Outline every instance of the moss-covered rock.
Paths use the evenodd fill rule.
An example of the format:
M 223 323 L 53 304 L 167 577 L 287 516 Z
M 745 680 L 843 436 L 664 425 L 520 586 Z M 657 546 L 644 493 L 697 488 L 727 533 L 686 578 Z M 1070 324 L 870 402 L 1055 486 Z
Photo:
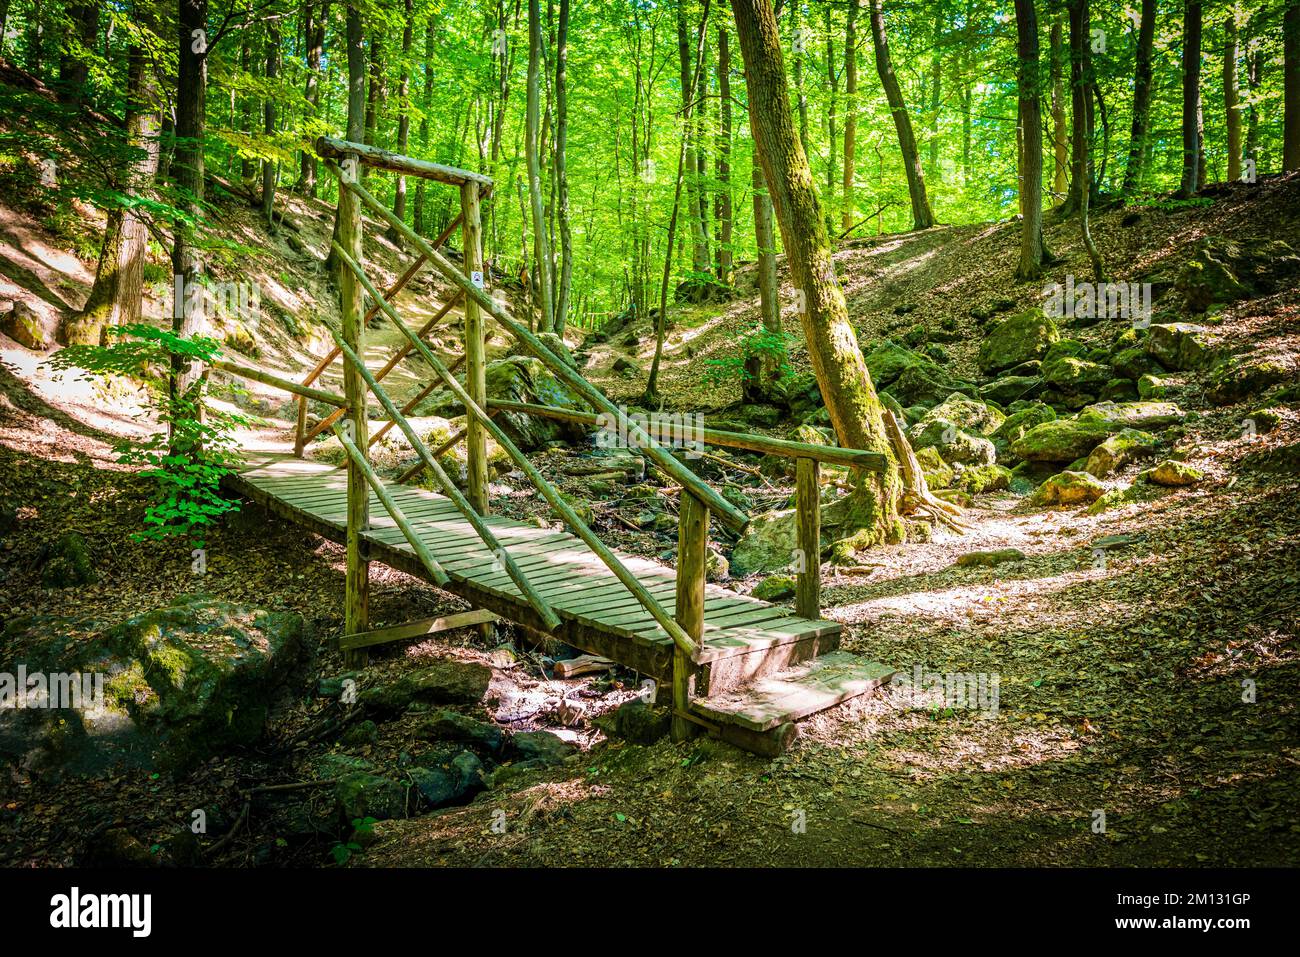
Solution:
M 1050 421 L 1033 427 L 1011 445 L 1013 453 L 1021 459 L 1036 462 L 1070 462 L 1087 455 L 1098 445 L 1123 426 L 1111 424 L 1106 420 L 1075 418 Z
M 977 360 L 979 369 L 986 374 L 1002 372 L 1028 360 L 1041 359 L 1053 343 L 1060 339 L 1060 334 L 1055 322 L 1044 314 L 1042 308 L 1036 307 L 1012 315 L 998 323 L 985 337 L 980 346 Z
M 1104 478 L 1136 459 L 1154 455 L 1160 440 L 1155 436 L 1143 431 L 1131 429 L 1124 429 L 1108 438 L 1091 451 L 1083 470 L 1098 478 Z
M 975 465 L 992 464 L 996 459 L 996 448 L 990 440 L 963 430 L 953 423 L 943 419 L 932 419 L 918 424 L 912 431 L 910 441 L 915 449 L 934 448 L 946 463 Z
M 926 414 L 912 431 L 920 431 L 931 422 L 942 420 L 970 433 L 981 436 L 989 436 L 1003 423 L 1005 417 L 1001 412 L 982 401 L 957 393 L 953 393 Z
M 1045 389 L 1044 380 L 1038 375 L 1005 375 L 979 388 L 978 394 L 981 399 L 1006 405 L 1019 400 L 1035 398 Z
M 1242 242 L 1216 237 L 1205 237 L 1178 276 L 1175 285 L 1192 311 L 1203 312 L 1214 305 L 1231 303 L 1251 296 L 1269 294 L 1300 275 L 1300 258 L 1286 242 L 1278 240 Z
M 344 776 L 336 782 L 334 795 L 340 818 L 347 825 L 358 819 L 372 818 L 376 820 L 387 820 L 406 816 L 406 788 L 392 780 L 365 772 L 357 772 Z
M 753 597 L 763 601 L 775 602 L 793 597 L 796 591 L 796 582 L 793 577 L 782 575 L 772 575 L 757 584 L 751 593 Z
M 1160 376 L 1153 374 L 1148 374 L 1140 377 L 1137 381 L 1137 388 L 1139 399 L 1146 401 L 1156 401 L 1168 398 L 1176 384 L 1173 379 L 1166 376 Z
M 1195 370 L 1209 366 L 1218 356 L 1209 331 L 1205 326 L 1189 323 L 1175 322 L 1151 325 L 1145 344 L 1146 351 L 1166 369 L 1181 371 Z
M 1261 435 L 1271 432 L 1281 424 L 1282 418 L 1279 410 L 1272 408 L 1257 408 L 1248 412 L 1242 422 L 1243 430 L 1249 434 Z
M 1164 371 L 1149 352 L 1141 346 L 1134 346 L 1114 352 L 1110 363 L 1117 374 L 1128 379 L 1136 380 L 1147 374 L 1156 374 Z
M 1115 428 L 1130 428 L 1147 430 L 1178 424 L 1186 420 L 1186 415 L 1177 404 L 1165 401 L 1139 401 L 1135 402 L 1100 402 L 1087 406 L 1079 412 L 1078 419 L 1105 423 Z
M 48 588 L 69 588 L 97 582 L 98 577 L 88 545 L 82 535 L 76 532 L 65 532 L 48 551 L 41 574 L 42 584 Z
M 1112 376 L 1111 367 L 1084 359 L 1066 356 L 1043 363 L 1043 377 L 1047 385 L 1063 393 L 1078 395 L 1086 394 L 1095 396 L 1100 393 Z
M 1186 463 L 1170 459 L 1160 462 L 1157 466 L 1142 473 L 1139 478 L 1151 483 L 1168 487 L 1181 487 L 1191 485 L 1203 480 L 1204 476 L 1202 471 Z
M 406 674 L 396 680 L 365 688 L 358 697 L 358 701 L 369 713 L 384 717 L 401 714 L 412 706 L 445 705 L 473 705 L 481 702 L 486 693 L 491 676 L 491 669 L 481 664 L 447 658 L 442 659 Z
M 0 317 L 0 331 L 27 348 L 36 351 L 44 351 L 48 345 L 39 315 L 25 302 L 15 301 L 11 309 Z
M 1010 489 L 1012 478 L 1011 470 L 997 464 L 987 464 L 963 470 L 954 481 L 954 486 L 973 495 L 983 494 L 995 491 L 1004 491 Z
M 1057 417 L 1056 411 L 1043 402 L 1029 402 L 1011 412 L 991 436 L 996 446 L 1001 450 L 1009 447 L 1021 438 L 1032 428 L 1043 423 L 1055 421 Z
M 1086 472 L 1068 470 L 1056 474 L 1045 481 L 1034 494 L 1031 499 L 1031 505 L 1041 506 L 1090 504 L 1102 496 L 1106 490 L 1098 480 Z
M 1021 550 L 1014 548 L 999 549 L 969 552 L 958 557 L 955 563 L 956 567 L 993 567 L 1005 563 L 1025 560 L 1026 556 Z
M 1211 374 L 1207 388 L 1207 394 L 1211 401 L 1218 405 L 1227 405 L 1242 401 L 1296 376 L 1294 361 L 1287 355 L 1262 355 L 1249 353 L 1230 357 L 1215 367 Z
M 940 489 L 948 487 L 952 482 L 954 473 L 952 467 L 944 462 L 937 449 L 930 447 L 916 451 L 917 460 L 923 470 L 929 489 Z

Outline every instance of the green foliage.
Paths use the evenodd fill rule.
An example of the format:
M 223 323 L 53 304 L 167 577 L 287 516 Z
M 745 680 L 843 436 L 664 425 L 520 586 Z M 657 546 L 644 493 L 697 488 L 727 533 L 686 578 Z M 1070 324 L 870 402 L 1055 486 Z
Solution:
M 139 446 L 125 441 L 116 447 L 119 462 L 143 467 L 142 474 L 156 481 L 156 496 L 145 512 L 146 528 L 134 536 L 139 540 L 159 540 L 178 535 L 192 535 L 194 547 L 203 547 L 201 532 L 239 504 L 220 495 L 220 480 L 236 466 L 235 427 L 252 423 L 248 417 L 215 409 L 206 404 L 207 375 L 203 375 L 184 395 L 172 395 L 161 372 L 171 366 L 174 356 L 185 362 L 209 362 L 221 352 L 217 342 L 205 336 L 181 337 L 170 330 L 141 324 L 111 329 L 119 340 L 107 346 L 74 345 L 59 351 L 46 363 L 58 372 L 78 371 L 83 381 L 98 376 L 119 376 L 138 379 L 146 385 L 152 410 L 164 428 Z
M 347 863 L 353 855 L 364 850 L 363 845 L 356 840 L 357 836 L 368 837 L 373 834 L 374 829 L 377 819 L 370 817 L 352 819 L 353 834 L 352 839 L 347 842 L 336 842 L 330 852 L 336 864 L 341 866 Z
M 753 359 L 759 359 L 774 363 L 778 371 L 778 379 L 786 379 L 793 373 L 788 358 L 789 347 L 796 341 L 794 336 L 784 332 L 773 332 L 761 326 L 755 326 L 739 340 L 740 354 L 718 359 L 705 360 L 708 367 L 705 377 L 706 381 L 716 384 L 734 381 L 746 382 L 753 378 L 749 368 Z

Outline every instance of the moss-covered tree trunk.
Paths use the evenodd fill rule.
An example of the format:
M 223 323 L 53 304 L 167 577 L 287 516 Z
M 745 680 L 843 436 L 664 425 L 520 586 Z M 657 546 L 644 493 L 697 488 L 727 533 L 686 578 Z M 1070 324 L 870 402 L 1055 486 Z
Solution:
M 834 270 L 828 234 L 807 157 L 795 133 L 777 23 L 770 0 L 731 0 L 746 71 L 751 127 L 774 205 L 800 309 L 802 324 L 814 372 L 840 443 L 847 447 L 877 451 L 886 455 L 890 466 L 880 475 L 864 476 L 855 493 L 861 503 L 856 524 L 871 531 L 876 541 L 895 541 L 902 538 L 898 509 L 901 480 L 882 418 L 882 410 L 854 332 Z
M 1020 178 L 1019 191 L 1022 218 L 1020 256 L 1016 274 L 1017 279 L 1027 281 L 1040 278 L 1043 259 L 1042 218 L 1042 127 L 1038 23 L 1033 0 L 1015 0 L 1018 46 L 1018 110 L 1022 135 L 1019 153 Z

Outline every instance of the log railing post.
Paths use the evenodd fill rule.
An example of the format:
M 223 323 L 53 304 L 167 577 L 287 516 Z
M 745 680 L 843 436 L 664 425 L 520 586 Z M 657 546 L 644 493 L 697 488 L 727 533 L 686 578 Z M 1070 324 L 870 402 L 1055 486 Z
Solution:
M 816 619 L 820 617 L 820 500 L 819 463 L 815 458 L 799 457 L 796 461 L 797 548 L 800 559 L 796 591 L 796 613 L 803 618 Z
M 467 358 L 465 387 L 469 395 L 480 408 L 486 408 L 485 360 L 485 338 L 481 310 L 472 297 L 465 297 L 464 309 L 465 354 Z M 483 283 L 481 244 L 480 190 L 479 183 L 471 180 L 461 185 L 463 263 L 466 274 L 481 287 Z M 467 498 L 481 515 L 488 514 L 488 478 L 485 428 L 474 415 L 467 415 Z
M 368 529 L 369 488 L 360 464 L 348 459 L 345 596 L 345 634 L 356 634 L 368 630 L 368 565 L 362 533 Z M 359 356 L 364 356 L 365 328 L 361 285 L 351 270 L 340 270 L 340 290 L 342 313 L 341 339 Z M 359 371 L 345 363 L 343 371 L 344 394 L 349 406 L 345 429 L 351 432 L 349 438 L 359 450 L 368 450 L 366 384 Z M 357 262 L 362 254 L 362 219 L 360 205 L 355 195 L 346 189 L 339 189 L 339 245 Z M 348 155 L 341 161 L 343 182 L 355 182 L 358 174 L 358 159 Z M 345 666 L 364 667 L 369 655 L 363 648 L 345 652 Z
M 703 640 L 705 585 L 709 523 L 709 507 L 684 488 L 680 496 L 679 537 L 677 566 L 675 619 L 687 635 L 699 646 Z M 689 711 L 695 667 L 680 647 L 675 647 L 672 674 L 672 688 L 673 716 L 671 726 L 673 740 L 683 740 L 692 736 L 699 728 L 685 716 Z

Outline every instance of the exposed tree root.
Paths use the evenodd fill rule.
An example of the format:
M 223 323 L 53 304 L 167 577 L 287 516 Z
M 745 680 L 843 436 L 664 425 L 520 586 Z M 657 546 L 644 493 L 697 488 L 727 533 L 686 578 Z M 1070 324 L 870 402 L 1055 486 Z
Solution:
M 959 519 L 963 511 L 957 506 L 938 498 L 929 490 L 923 471 L 909 442 L 903 433 L 891 409 L 885 408 L 883 412 L 883 421 L 892 447 L 899 463 L 903 485 L 901 508 L 902 514 L 921 517 L 958 533 L 965 533 L 970 527 Z

